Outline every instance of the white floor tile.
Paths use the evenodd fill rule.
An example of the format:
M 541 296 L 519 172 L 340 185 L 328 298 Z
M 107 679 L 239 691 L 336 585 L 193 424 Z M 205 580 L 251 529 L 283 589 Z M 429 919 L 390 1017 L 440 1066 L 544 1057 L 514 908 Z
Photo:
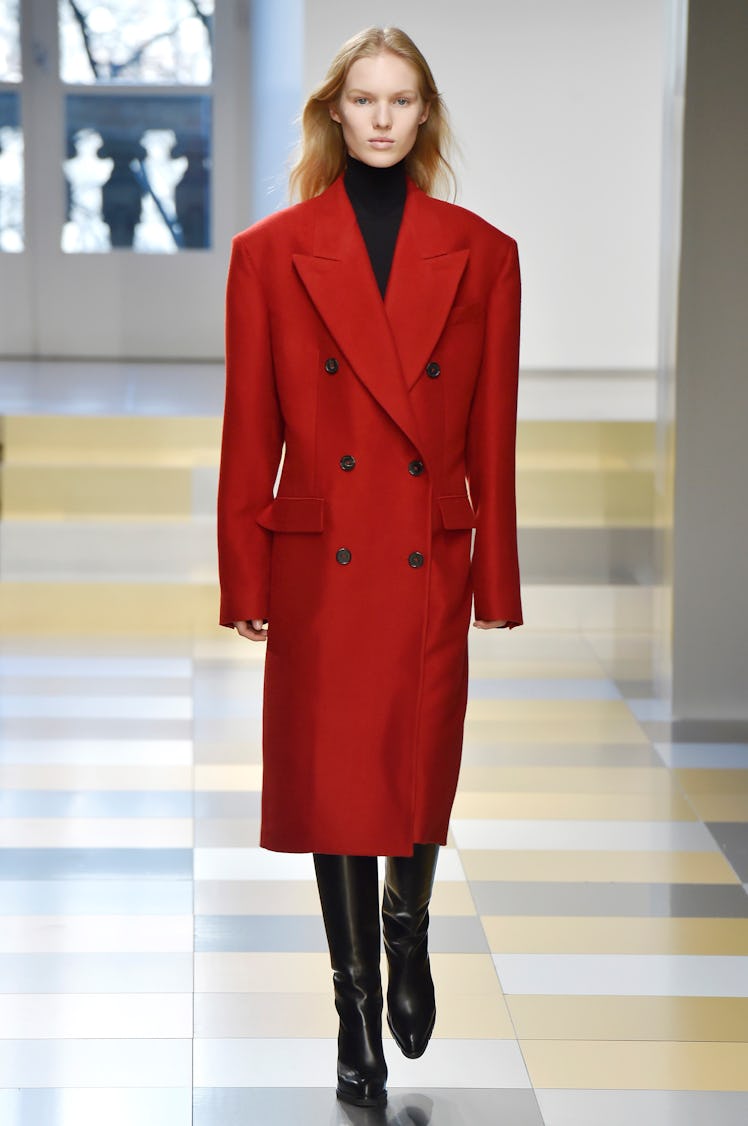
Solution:
M 192 1039 L 159 1040 L 155 1039 L 121 1039 L 70 1039 L 0 1040 L 0 1087 L 25 1088 L 54 1087 L 74 1088 L 127 1087 L 167 1087 L 190 1086 L 192 1077 Z
M 133 953 L 190 952 L 193 948 L 193 916 L 160 915 L 156 916 L 129 915 L 51 916 L 32 915 L 28 916 L 4 916 L 0 929 L 0 952 L 25 954 L 55 952 L 65 953 L 110 952 Z
M 619 955 L 587 954 L 557 955 L 493 954 L 494 961 L 505 994 L 683 996 L 748 997 L 748 957 L 733 956 L 661 955 Z
M 748 769 L 748 744 L 670 743 L 654 743 L 655 748 L 667 765 L 676 768 L 738 769 Z
M 96 1039 L 116 1037 L 121 1038 L 182 1039 L 193 1035 L 193 998 L 191 993 L 105 994 L 58 994 L 5 994 L 0 1011 L 0 1039 L 18 1040 L 32 1038 Z
M 158 848 L 190 848 L 193 843 L 193 820 L 186 818 L 70 818 L 7 818 L 0 821 L 0 847 L 71 848 L 115 848 L 119 847 Z
M 192 761 L 193 746 L 191 740 L 169 739 L 160 740 L 74 739 L 6 739 L 0 748 L 0 761 L 7 764 L 28 765 L 37 764 L 84 765 L 160 765 L 189 766 Z
M 5 1126 L 101 1126 L 102 1122 L 109 1126 L 192 1126 L 192 1090 L 190 1085 L 172 1088 L 64 1088 L 9 1090 L 0 1090 L 0 1121 Z
M 50 717 L 54 718 L 155 719 L 191 719 L 193 712 L 192 698 L 188 695 L 122 696 L 87 696 L 82 694 L 69 696 L 9 695 L 0 698 L 0 718 Z

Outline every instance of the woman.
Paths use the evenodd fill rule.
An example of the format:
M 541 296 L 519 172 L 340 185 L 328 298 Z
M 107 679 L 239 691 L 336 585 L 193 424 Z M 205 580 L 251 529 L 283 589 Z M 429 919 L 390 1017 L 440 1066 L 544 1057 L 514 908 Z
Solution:
M 427 946 L 428 910 L 439 846 L 445 843 L 460 761 L 467 690 L 467 631 L 473 597 L 478 629 L 522 624 L 516 542 L 514 470 L 520 291 L 516 242 L 475 215 L 430 195 L 450 170 L 443 153 L 449 138 L 445 110 L 427 62 L 401 30 L 371 28 L 345 43 L 304 109 L 302 150 L 291 180 L 301 202 L 261 221 L 234 238 L 227 290 L 227 386 L 218 505 L 221 622 L 252 641 L 266 641 L 261 846 L 278 851 L 312 852 L 330 953 L 340 1022 L 337 1095 L 360 1106 L 382 1105 L 386 1098 L 386 1065 L 383 1053 L 377 855 L 387 857 L 382 917 L 388 968 L 388 1024 L 400 1049 L 411 1059 L 425 1052 L 436 1018 Z M 272 493 L 283 450 L 277 496 Z

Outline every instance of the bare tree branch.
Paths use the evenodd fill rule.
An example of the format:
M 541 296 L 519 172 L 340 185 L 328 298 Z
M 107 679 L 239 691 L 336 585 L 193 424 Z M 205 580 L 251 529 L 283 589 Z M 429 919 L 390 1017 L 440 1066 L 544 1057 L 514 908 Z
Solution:
M 85 51 L 95 79 L 99 80 L 101 77 L 95 57 L 92 50 L 88 26 L 85 15 L 80 9 L 74 0 L 68 0 L 74 17 L 80 28 Z
M 201 21 L 206 31 L 211 49 L 213 45 L 212 38 L 212 19 L 203 12 L 200 8 L 198 0 L 189 0 L 190 4 L 194 11 L 195 17 Z
M 173 37 L 178 29 L 180 20 L 171 29 L 157 33 L 140 45 L 126 61 L 116 64 L 111 64 L 111 77 L 114 77 L 135 63 L 139 62 L 142 56 L 151 45 L 160 39 Z

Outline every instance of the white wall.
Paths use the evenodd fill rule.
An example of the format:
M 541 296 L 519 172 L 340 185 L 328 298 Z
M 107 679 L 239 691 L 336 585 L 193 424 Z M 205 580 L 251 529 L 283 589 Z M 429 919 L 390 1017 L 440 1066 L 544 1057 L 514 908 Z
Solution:
M 657 359 L 659 219 L 662 113 L 665 60 L 665 0 L 403 0 L 375 3 L 365 0 L 306 0 L 304 93 L 320 79 L 340 42 L 364 26 L 394 24 L 409 32 L 428 59 L 451 113 L 464 158 L 458 167 L 461 189 L 458 201 L 518 238 L 523 276 L 523 327 L 522 360 L 524 368 L 655 368 Z

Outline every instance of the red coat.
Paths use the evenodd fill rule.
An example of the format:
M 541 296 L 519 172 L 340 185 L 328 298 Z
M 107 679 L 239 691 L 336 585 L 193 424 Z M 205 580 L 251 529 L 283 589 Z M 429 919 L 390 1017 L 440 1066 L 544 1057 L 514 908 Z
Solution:
M 409 856 L 414 842 L 445 843 L 460 762 L 467 689 L 467 638 L 473 593 L 476 618 L 521 624 L 514 483 L 520 292 L 516 242 L 466 209 L 428 197 L 411 180 L 384 303 L 341 178 L 321 195 L 262 220 L 234 238 L 227 290 L 227 385 L 218 504 L 218 536 L 222 624 L 255 618 L 268 619 L 263 722 L 262 846 L 277 851 Z M 285 454 L 275 500 L 272 492 L 285 442 Z

